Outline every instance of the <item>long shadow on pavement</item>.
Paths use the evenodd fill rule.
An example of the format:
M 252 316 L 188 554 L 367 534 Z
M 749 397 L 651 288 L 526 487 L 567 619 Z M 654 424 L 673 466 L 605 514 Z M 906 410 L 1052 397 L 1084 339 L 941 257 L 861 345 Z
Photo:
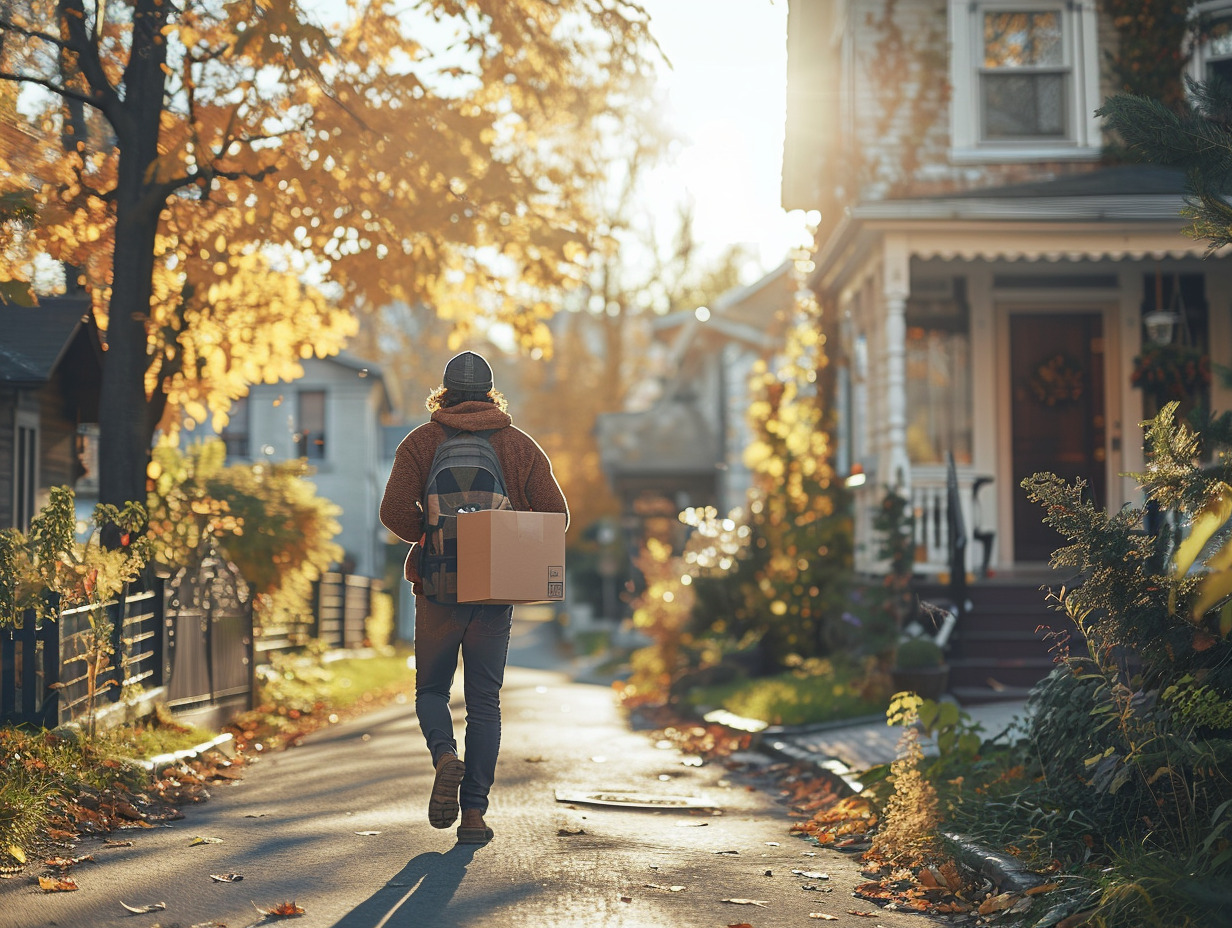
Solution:
M 441 914 L 458 889 L 479 846 L 458 844 L 445 853 L 425 852 L 415 857 L 383 887 L 336 923 L 334 928 L 416 928 L 420 926 L 437 925 Z

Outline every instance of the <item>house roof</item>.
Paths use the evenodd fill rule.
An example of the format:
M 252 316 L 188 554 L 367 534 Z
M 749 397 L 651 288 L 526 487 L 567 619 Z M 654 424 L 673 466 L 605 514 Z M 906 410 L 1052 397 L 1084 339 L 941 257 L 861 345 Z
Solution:
M 88 302 L 74 298 L 43 298 L 37 307 L 0 306 L 0 377 L 0 383 L 15 384 L 30 384 L 43 383 L 51 379 L 65 353 L 81 328 L 90 328 Z
M 854 219 L 1052 220 L 1073 221 L 1154 221 L 1176 219 L 1186 191 L 1184 174 L 1179 170 L 1152 165 L 1116 165 L 1064 176 L 1050 180 L 983 188 L 931 196 L 863 202 L 850 209 Z
M 1147 164 L 1132 164 L 1111 166 L 1062 176 L 1051 180 L 1020 183 L 971 190 L 950 196 L 950 198 L 1015 198 L 1093 196 L 1160 195 L 1177 196 L 1186 193 L 1185 173 L 1179 169 Z

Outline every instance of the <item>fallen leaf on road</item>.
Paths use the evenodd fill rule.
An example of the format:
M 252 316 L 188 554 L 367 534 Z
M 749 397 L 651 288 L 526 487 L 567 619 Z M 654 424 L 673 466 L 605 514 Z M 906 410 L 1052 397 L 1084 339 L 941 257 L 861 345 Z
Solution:
M 129 847 L 133 847 L 133 842 L 126 840 L 122 841 L 108 839 L 103 842 L 103 848 L 111 849 Z
M 855 910 L 847 910 L 847 913 L 858 917 L 873 918 L 877 917 L 877 913 Z
M 1061 883 L 1048 883 L 1025 890 L 1026 895 L 1030 896 L 1050 892 L 1061 887 Z
M 979 914 L 983 915 L 987 915 L 999 912 L 1010 907 L 1018 898 L 1017 894 L 1009 893 L 1003 893 L 986 899 L 978 908 Z
M 246 818 L 256 818 L 267 817 L 269 813 L 250 813 L 245 815 Z
M 632 897 L 626 896 L 621 896 L 618 900 L 624 903 L 628 903 L 632 902 Z
M 686 887 L 682 885 L 673 885 L 669 886 L 655 883 L 645 883 L 644 887 L 669 892 L 679 892 L 685 890 Z
M 705 827 L 710 823 L 706 822 L 677 822 L 675 827 Z
M 190 846 L 196 846 L 210 844 L 218 844 L 223 843 L 223 839 L 217 837 L 201 836 L 196 836 L 190 842 Z
M 230 873 L 226 874 L 211 874 L 210 878 L 216 882 L 223 882 L 227 883 L 238 882 L 244 879 L 242 875 L 235 873 Z
M 818 880 L 828 880 L 830 876 L 826 873 L 818 871 L 808 871 L 797 869 L 793 869 L 792 872 L 795 875 L 801 876 L 807 879 Z
M 157 911 L 161 911 L 166 909 L 165 902 L 153 903 L 143 906 L 134 907 L 120 901 L 121 906 L 131 913 L 136 914 L 148 914 Z
M 67 870 L 77 864 L 83 862 L 94 862 L 94 855 L 84 855 L 77 857 L 62 857 L 58 856 L 45 859 L 44 863 L 46 866 L 62 870 Z
M 727 928 L 753 928 L 752 924 L 746 923 L 729 923 Z
M 584 829 L 579 827 L 575 828 L 562 827 L 558 829 L 557 836 L 572 836 L 585 835 L 586 833 Z
M 721 851 L 713 852 L 717 855 L 724 856 L 738 856 L 740 852 L 737 850 L 723 850 Z
M 544 763 L 546 759 L 541 756 L 533 756 L 531 757 L 527 757 L 522 760 L 526 763 Z
M 78 890 L 78 886 L 75 881 L 69 878 L 64 878 L 44 877 L 40 876 L 38 879 L 40 889 L 46 893 Z
M 740 905 L 749 905 L 761 907 L 768 907 L 769 903 L 764 901 L 742 898 L 730 898 L 720 900 L 721 902 L 726 903 Z
M 268 909 L 262 909 L 254 905 L 261 914 L 268 917 L 297 917 L 305 914 L 305 909 L 299 906 L 293 901 L 287 901 Z
M 380 831 L 372 830 L 366 830 L 364 831 L 359 831 L 355 832 L 356 835 L 361 836 L 374 836 L 382 834 Z
M 197 923 L 191 926 L 191 928 L 226 928 L 226 924 L 215 920 L 201 923 Z
M 808 918 L 827 920 L 838 920 L 837 916 L 834 916 L 829 914 L 817 912 L 818 913 L 810 913 Z
M 771 841 L 767 841 L 764 845 L 771 847 L 776 847 L 780 846 L 780 842 Z

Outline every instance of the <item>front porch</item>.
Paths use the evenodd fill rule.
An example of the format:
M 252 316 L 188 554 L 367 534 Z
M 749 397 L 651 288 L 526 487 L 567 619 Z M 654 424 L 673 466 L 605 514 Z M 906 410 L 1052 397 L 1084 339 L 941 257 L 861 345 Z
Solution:
M 935 578 L 949 571 L 945 463 L 953 456 L 967 545 L 966 571 L 980 575 L 1044 566 L 1060 541 L 1019 486 L 1025 477 L 1042 470 L 1085 483 L 1092 498 L 1110 511 L 1142 500 L 1130 473 L 1143 469 L 1142 421 L 1153 412 L 1129 377 L 1146 338 L 1143 315 L 1160 309 L 1171 313 L 1177 342 L 1209 356 L 1212 365 L 1232 365 L 1232 264 L 1226 252 L 1207 257 L 1205 243 L 1186 238 L 1180 218 L 1182 179 L 1172 171 L 1108 168 L 1084 177 L 965 195 L 863 204 L 854 208 L 817 255 L 812 286 L 838 321 L 839 337 L 831 353 L 839 362 L 837 467 L 855 486 L 856 570 L 879 570 L 873 515 L 888 487 L 908 497 L 915 517 L 916 572 Z M 1217 379 L 1197 398 L 1217 410 L 1232 408 L 1232 391 Z

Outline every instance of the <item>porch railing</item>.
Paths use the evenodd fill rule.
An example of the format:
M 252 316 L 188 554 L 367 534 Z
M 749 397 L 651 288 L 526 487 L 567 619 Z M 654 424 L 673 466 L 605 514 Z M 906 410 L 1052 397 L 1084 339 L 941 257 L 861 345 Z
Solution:
M 946 465 L 912 465 L 909 497 L 914 518 L 915 572 L 928 575 L 950 573 L 951 546 Z M 860 572 L 881 573 L 885 565 L 877 559 L 877 542 L 871 520 L 886 491 L 884 487 L 867 484 L 856 491 L 856 530 L 857 534 L 856 567 Z M 969 542 L 976 540 L 974 530 L 989 535 L 991 502 L 984 502 L 984 512 L 978 514 L 973 499 L 973 489 L 977 481 L 988 482 L 968 466 L 955 467 L 959 503 Z M 967 571 L 978 570 L 982 565 L 983 545 L 967 543 L 964 558 Z M 985 500 L 991 499 L 991 494 L 986 488 L 983 492 Z

